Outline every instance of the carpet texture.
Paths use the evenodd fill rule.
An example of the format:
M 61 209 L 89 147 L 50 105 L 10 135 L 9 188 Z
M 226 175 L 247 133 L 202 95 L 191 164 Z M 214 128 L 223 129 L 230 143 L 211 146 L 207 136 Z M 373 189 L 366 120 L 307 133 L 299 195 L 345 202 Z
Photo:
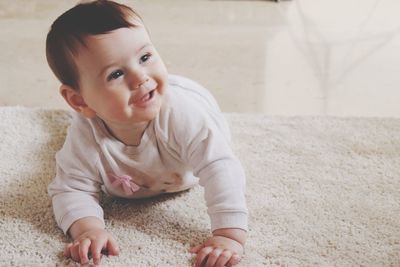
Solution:
M 297 117 L 288 118 L 257 115 L 226 114 L 233 133 L 234 149 L 244 165 L 247 175 L 247 196 L 249 211 L 249 235 L 245 256 L 239 266 L 400 266 L 400 119 L 361 118 Z M 1 194 L 0 219 L 0 266 L 76 266 L 73 262 L 62 257 L 63 246 L 68 240 L 56 226 L 46 188 L 54 175 L 54 154 L 62 145 L 70 117 L 67 111 L 34 109 L 17 107 L 0 107 L 0 190 Z M 197 187 L 187 192 L 146 200 L 135 201 L 117 200 L 104 197 L 102 201 L 104 207 L 107 227 L 119 242 L 122 254 L 118 257 L 103 257 L 101 266 L 189 266 L 193 264 L 193 256 L 187 252 L 190 245 L 200 242 L 209 235 L 209 222 L 202 196 L 202 188 Z

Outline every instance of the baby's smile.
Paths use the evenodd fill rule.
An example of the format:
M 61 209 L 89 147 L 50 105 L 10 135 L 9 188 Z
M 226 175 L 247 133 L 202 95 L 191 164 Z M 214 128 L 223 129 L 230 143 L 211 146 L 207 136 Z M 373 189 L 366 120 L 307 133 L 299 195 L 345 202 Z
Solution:
M 134 95 L 129 104 L 133 104 L 134 106 L 144 108 L 152 104 L 155 94 L 155 92 L 157 88 L 157 83 L 152 79 L 150 79 L 143 84 L 139 86 L 139 91 Z
M 140 102 L 145 102 L 149 101 L 153 97 L 155 89 L 153 90 L 148 93 L 143 97 L 141 98 Z

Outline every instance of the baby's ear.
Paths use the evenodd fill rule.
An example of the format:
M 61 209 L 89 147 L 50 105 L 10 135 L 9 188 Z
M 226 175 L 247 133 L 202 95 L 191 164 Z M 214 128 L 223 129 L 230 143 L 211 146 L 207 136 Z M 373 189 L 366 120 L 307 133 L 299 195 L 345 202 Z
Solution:
M 84 99 L 78 90 L 76 90 L 70 86 L 63 84 L 60 87 L 60 93 L 68 104 L 76 111 L 81 114 L 85 117 L 90 118 L 92 118 L 96 116 L 96 112 L 92 109 L 85 103 Z

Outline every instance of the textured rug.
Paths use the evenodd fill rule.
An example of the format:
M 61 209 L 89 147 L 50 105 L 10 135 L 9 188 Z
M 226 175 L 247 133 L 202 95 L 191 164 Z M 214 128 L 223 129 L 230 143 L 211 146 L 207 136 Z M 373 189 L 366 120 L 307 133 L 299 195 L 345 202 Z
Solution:
M 361 118 L 297 117 L 288 118 L 257 115 L 226 114 L 232 130 L 234 147 L 247 172 L 247 197 L 250 214 L 249 233 L 245 256 L 239 266 L 400 266 L 400 119 Z M 68 240 L 56 226 L 53 217 L 50 201 L 46 193 L 46 187 L 54 175 L 54 154 L 62 145 L 70 117 L 67 111 L 34 109 L 15 107 L 0 107 L 0 216 L 0 266 L 76 266 L 73 262 L 62 257 L 63 246 Z M 202 188 L 198 187 L 192 190 L 172 196 L 136 201 L 125 201 L 103 198 L 107 227 L 119 241 L 121 252 L 120 257 L 103 257 L 101 266 L 192 266 L 194 257 L 187 251 L 190 245 L 197 243 L 209 236 L 209 223 L 202 197 Z

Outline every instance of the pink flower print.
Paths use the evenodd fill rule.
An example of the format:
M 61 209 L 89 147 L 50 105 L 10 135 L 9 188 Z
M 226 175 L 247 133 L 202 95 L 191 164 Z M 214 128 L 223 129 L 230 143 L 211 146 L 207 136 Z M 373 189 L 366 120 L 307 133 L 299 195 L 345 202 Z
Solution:
M 132 194 L 140 189 L 140 186 L 133 182 L 133 181 L 132 177 L 128 175 L 124 175 L 118 176 L 113 174 L 109 174 L 109 178 L 112 182 L 111 184 L 114 188 L 118 188 L 121 184 L 125 194 L 129 195 L 133 195 Z

